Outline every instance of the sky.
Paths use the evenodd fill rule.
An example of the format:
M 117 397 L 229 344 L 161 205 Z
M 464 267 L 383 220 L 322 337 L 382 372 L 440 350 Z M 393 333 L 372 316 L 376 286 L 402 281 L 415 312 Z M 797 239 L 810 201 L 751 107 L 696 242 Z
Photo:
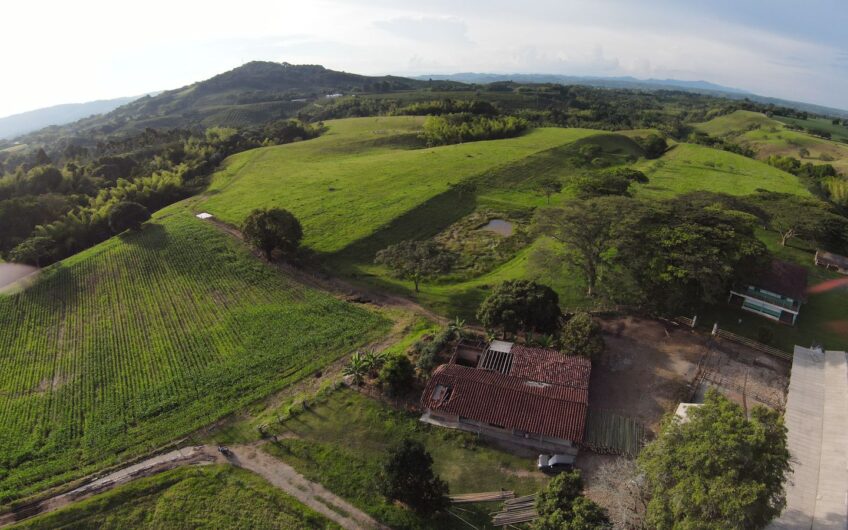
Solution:
M 255 60 L 316 64 L 355 73 L 409 75 L 464 72 L 556 74 L 704 80 L 765 95 L 848 109 L 848 5 L 845 0 L 580 0 L 417 0 L 241 0 L 237 2 L 212 0 L 110 0 L 45 0 L 37 2 L 10 2 L 0 8 L 0 69 L 0 116 L 56 104 L 136 95 L 184 86 Z

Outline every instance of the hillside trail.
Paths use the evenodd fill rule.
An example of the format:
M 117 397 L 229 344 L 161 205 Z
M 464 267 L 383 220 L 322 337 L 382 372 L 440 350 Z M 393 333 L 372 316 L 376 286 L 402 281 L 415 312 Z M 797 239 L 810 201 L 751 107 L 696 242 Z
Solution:
M 261 446 L 266 442 L 229 446 L 231 454 L 225 457 L 214 446 L 204 445 L 183 448 L 164 453 L 111 473 L 83 485 L 77 488 L 0 516 L 0 528 L 38 515 L 50 513 L 99 493 L 105 492 L 139 478 L 158 474 L 178 467 L 191 465 L 230 464 L 257 474 L 282 491 L 346 529 L 368 530 L 373 529 L 384 530 L 388 528 L 354 506 L 317 483 L 310 481 L 286 463 L 262 451 Z
M 447 323 L 448 319 L 410 299 L 404 296 L 385 292 L 376 288 L 352 283 L 334 276 L 319 276 L 283 263 L 273 264 L 288 275 L 309 286 L 328 292 L 348 301 L 363 303 L 371 303 L 377 306 L 384 306 L 408 311 L 424 317 L 429 320 L 443 325 Z M 220 230 L 244 243 L 244 237 L 240 230 L 228 224 L 213 218 L 205 220 Z M 261 259 L 265 259 L 258 253 L 254 252 Z

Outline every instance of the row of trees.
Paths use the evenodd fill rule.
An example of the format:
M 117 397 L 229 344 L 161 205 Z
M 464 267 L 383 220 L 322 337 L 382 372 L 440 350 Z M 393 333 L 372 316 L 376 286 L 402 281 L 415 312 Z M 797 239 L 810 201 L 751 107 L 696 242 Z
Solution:
M 474 141 L 506 138 L 516 136 L 525 131 L 529 125 L 526 120 L 512 116 L 489 117 L 465 113 L 437 116 L 429 116 L 425 121 L 421 136 L 430 146 L 453 144 Z

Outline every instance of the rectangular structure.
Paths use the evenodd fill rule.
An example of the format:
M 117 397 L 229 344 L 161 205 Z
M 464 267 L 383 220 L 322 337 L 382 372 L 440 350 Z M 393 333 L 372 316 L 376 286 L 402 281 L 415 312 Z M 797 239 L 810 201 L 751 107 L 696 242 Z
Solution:
M 769 268 L 760 275 L 754 283 L 738 287 L 730 291 L 729 302 L 737 304 L 743 309 L 785 324 L 794 325 L 800 311 L 800 307 L 805 297 L 807 278 L 807 271 L 804 267 L 774 259 Z

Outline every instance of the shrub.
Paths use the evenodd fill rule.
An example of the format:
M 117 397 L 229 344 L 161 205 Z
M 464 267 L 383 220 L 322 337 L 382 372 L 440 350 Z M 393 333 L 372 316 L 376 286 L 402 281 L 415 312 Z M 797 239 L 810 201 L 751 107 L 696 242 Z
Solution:
M 109 226 L 114 233 L 118 234 L 127 230 L 131 230 L 136 231 L 140 229 L 143 222 L 147 221 L 151 216 L 149 210 L 144 206 L 135 202 L 128 201 L 126 202 L 121 202 L 112 207 L 109 214 Z
M 565 325 L 561 334 L 562 350 L 567 353 L 573 355 L 580 355 L 595 359 L 605 350 L 605 344 L 601 332 L 601 328 L 588 313 L 582 312 L 574 315 Z
M 389 358 L 385 363 L 379 373 L 379 379 L 386 393 L 391 396 L 397 396 L 402 394 L 410 389 L 413 383 L 415 374 L 415 369 L 408 357 L 402 353 Z

